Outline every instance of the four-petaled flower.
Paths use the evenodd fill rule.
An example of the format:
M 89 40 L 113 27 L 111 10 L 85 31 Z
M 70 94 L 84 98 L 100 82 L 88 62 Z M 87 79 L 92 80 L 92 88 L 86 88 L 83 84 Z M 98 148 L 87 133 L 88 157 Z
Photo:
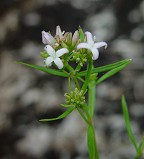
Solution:
M 94 60 L 98 59 L 99 55 L 98 47 L 99 48 L 105 46 L 103 47 L 107 48 L 107 43 L 105 42 L 97 42 L 97 44 L 94 40 L 94 38 L 93 38 L 91 33 L 89 32 L 85 32 L 87 43 L 81 43 L 77 45 L 77 49 L 85 48 L 91 51 L 92 53 L 92 59 Z
M 63 55 L 64 54 L 69 52 L 66 48 L 62 48 L 56 51 L 49 45 L 47 45 L 45 46 L 45 50 L 49 55 L 50 56 L 46 58 L 45 61 L 46 66 L 51 66 L 53 61 L 57 66 L 60 70 L 61 69 L 63 68 L 63 63 L 61 59 L 59 57 Z

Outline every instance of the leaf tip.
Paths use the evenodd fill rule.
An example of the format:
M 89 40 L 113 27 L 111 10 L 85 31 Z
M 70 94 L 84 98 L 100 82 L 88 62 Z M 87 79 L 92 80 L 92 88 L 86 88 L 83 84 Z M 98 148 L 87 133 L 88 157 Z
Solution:
M 126 105 L 126 99 L 124 95 L 122 95 L 121 99 L 122 105 Z
M 121 100 L 124 100 L 125 98 L 125 96 L 123 94 L 121 97 Z
M 19 64 L 21 62 L 17 61 L 14 61 L 15 64 Z
M 45 122 L 45 119 L 40 119 L 39 122 Z

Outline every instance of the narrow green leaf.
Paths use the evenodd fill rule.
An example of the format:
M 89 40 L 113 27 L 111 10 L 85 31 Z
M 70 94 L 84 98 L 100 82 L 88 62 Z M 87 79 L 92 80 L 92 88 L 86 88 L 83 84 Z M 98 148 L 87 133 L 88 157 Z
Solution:
M 142 153 L 144 150 L 144 135 L 140 144 L 139 148 L 141 151 Z
M 121 101 L 122 105 L 123 115 L 125 123 L 126 128 L 128 133 L 128 135 L 130 139 L 130 140 L 135 148 L 136 152 L 137 152 L 138 149 L 135 137 L 134 137 L 131 127 L 129 116 L 129 114 L 126 101 L 124 96 L 123 95 Z
M 19 64 L 20 64 L 33 68 L 37 70 L 41 70 L 40 71 L 55 75 L 64 77 L 68 77 L 68 75 L 60 71 L 53 69 L 48 68 L 41 66 L 36 65 L 34 64 L 30 64 L 22 62 L 15 62 Z
M 103 66 L 95 68 L 93 68 L 92 73 L 96 73 L 105 72 L 111 70 L 120 66 L 124 64 L 129 64 L 131 61 L 131 59 L 126 59 L 115 63 Z M 81 71 L 83 72 L 79 72 L 77 76 L 79 77 L 80 76 L 86 76 L 87 71 Z
M 40 119 L 39 121 L 43 122 L 47 122 L 57 120 L 64 118 L 70 114 L 75 108 L 76 107 L 73 107 L 67 110 L 62 114 L 59 116 L 55 118 L 47 119 Z
M 129 63 L 126 63 L 118 67 L 113 69 L 106 73 L 101 77 L 98 79 L 96 83 L 98 84 L 110 77 L 117 73 L 126 67 Z
M 90 126 L 88 126 L 87 135 L 87 140 L 88 148 L 90 159 L 95 159 L 95 138 L 93 130 L 94 129 Z
M 66 108 L 71 107 L 73 107 L 73 105 L 61 104 L 60 103 L 61 106 Z
M 83 79 L 80 77 L 78 77 L 79 80 L 84 83 L 85 82 L 84 79 Z
M 142 140 L 138 148 L 137 156 L 139 157 L 142 156 L 144 149 L 144 135 L 142 139 Z

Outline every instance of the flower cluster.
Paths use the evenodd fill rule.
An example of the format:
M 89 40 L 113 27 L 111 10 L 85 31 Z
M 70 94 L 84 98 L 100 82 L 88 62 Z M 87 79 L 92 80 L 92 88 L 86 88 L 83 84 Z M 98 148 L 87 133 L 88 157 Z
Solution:
M 82 29 L 76 30 L 73 35 L 69 32 L 61 31 L 61 30 L 60 26 L 57 26 L 56 29 L 56 34 L 57 35 L 53 36 L 48 32 L 42 31 L 42 42 L 46 45 L 44 48 L 45 52 L 41 52 L 41 56 L 44 58 L 44 62 L 46 66 L 51 66 L 53 62 L 59 69 L 62 69 L 64 66 L 63 60 L 64 56 L 64 54 L 68 54 L 67 55 L 65 59 L 68 63 L 69 60 L 73 61 L 74 59 L 81 67 L 87 61 L 89 53 L 90 53 L 91 56 L 93 60 L 94 60 L 98 59 L 99 55 L 98 47 L 99 48 L 104 46 L 106 49 L 107 45 L 105 42 L 96 42 L 95 37 L 94 38 L 90 32 L 85 32 L 85 34 L 83 34 L 84 38 L 81 38 L 81 33 L 79 32 L 83 30 Z
M 76 88 L 75 87 L 74 91 L 72 91 L 69 93 L 65 93 L 66 101 L 66 105 L 78 107 L 80 107 L 84 106 L 84 105 L 86 101 L 85 100 L 85 96 L 83 95 L 84 93 L 81 89 L 81 91 Z

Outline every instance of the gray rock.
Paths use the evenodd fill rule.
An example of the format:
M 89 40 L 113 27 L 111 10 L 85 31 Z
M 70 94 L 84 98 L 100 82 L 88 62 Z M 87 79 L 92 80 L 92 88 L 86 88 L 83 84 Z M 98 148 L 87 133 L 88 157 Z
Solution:
M 101 12 L 97 14 L 95 14 L 87 18 L 85 23 L 88 29 L 89 28 L 91 31 L 92 29 L 93 35 L 96 35 L 96 40 L 99 41 L 103 40 L 104 41 L 109 40 L 113 38 L 115 34 L 116 24 L 117 26 L 116 18 L 111 8 L 108 8 L 106 9 Z
M 120 53 L 124 58 L 134 59 L 142 56 L 143 52 L 143 45 L 137 42 L 138 41 L 134 41 L 127 39 L 119 39 L 115 40 L 112 44 L 112 52 Z
M 53 136 L 54 138 L 54 132 L 52 130 L 45 126 L 40 126 L 38 127 L 34 127 L 29 129 L 26 134 L 25 138 L 24 138 L 21 140 L 16 144 L 16 148 L 22 153 L 25 153 L 29 155 L 30 156 L 36 157 L 40 157 L 44 155 L 48 149 L 52 146 Z

